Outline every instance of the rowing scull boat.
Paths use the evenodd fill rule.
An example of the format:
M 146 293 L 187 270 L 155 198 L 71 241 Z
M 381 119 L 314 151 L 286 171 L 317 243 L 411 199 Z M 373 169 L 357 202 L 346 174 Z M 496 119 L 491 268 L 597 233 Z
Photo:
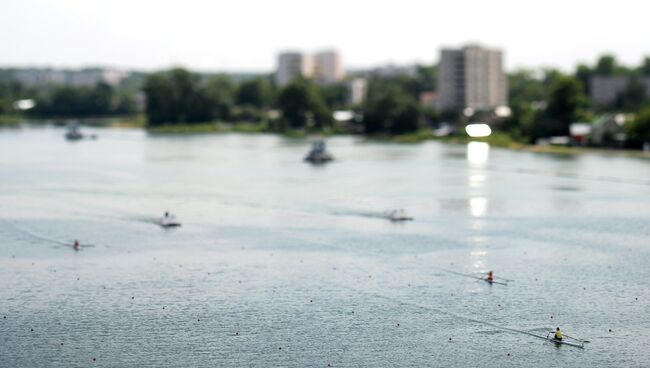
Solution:
M 439 270 L 461 276 L 472 278 L 479 280 L 485 281 L 491 284 L 497 284 L 507 286 L 507 283 L 493 280 L 488 280 L 487 277 L 482 277 L 470 274 L 466 274 L 450 270 L 439 268 Z
M 531 336 L 535 336 L 542 339 L 558 344 L 562 344 L 571 346 L 579 348 L 584 348 L 584 343 L 571 342 L 566 340 L 556 340 L 554 337 L 546 335 L 548 336 L 539 335 L 532 333 L 530 333 Z
M 570 337 L 569 338 L 579 342 L 572 342 L 565 340 L 557 340 L 550 336 L 554 331 L 549 332 L 546 336 L 528 331 L 502 326 L 490 322 L 484 321 L 480 321 L 475 319 L 471 319 L 477 322 L 479 322 L 504 330 L 528 335 L 542 339 L 547 341 L 555 343 L 559 345 L 561 344 L 579 348 L 584 349 L 584 343 L 585 341 Z

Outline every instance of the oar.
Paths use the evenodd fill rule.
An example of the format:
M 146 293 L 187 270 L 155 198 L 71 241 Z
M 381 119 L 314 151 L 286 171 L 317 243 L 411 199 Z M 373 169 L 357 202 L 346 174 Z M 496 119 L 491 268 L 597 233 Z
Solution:
M 588 343 L 591 341 L 587 340 L 584 340 L 573 337 L 566 334 L 563 335 L 576 341 L 578 341 L 584 343 Z
M 495 284 L 497 284 L 507 286 L 507 283 L 503 282 L 495 281 L 490 281 L 485 277 L 481 277 L 470 274 L 466 274 L 454 271 L 441 268 L 438 268 L 439 270 L 457 275 L 476 279 L 481 280 Z
M 516 280 L 509 279 L 502 277 L 494 276 L 495 279 L 500 279 L 507 282 L 513 282 Z M 486 273 L 478 273 L 476 274 L 482 275 L 486 275 Z
M 568 335 L 563 333 L 563 336 L 574 340 L 583 343 L 588 343 L 591 341 L 587 340 L 582 340 Z M 547 335 L 547 339 L 550 334 L 556 332 L 554 331 L 550 331 Z

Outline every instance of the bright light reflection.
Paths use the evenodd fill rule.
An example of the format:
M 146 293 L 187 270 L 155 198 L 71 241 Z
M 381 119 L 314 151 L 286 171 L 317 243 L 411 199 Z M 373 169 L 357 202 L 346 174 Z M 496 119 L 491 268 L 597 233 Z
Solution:
M 487 213 L 488 202 L 487 198 L 481 197 L 474 197 L 469 200 L 470 214 L 471 212 L 472 217 L 484 217 Z
M 24 111 L 27 110 L 34 108 L 36 105 L 35 101 L 32 99 L 21 99 L 23 100 L 19 100 L 15 101 L 13 105 L 15 109 L 22 110 Z
M 482 174 L 473 174 L 469 176 L 469 184 L 470 188 L 479 188 L 483 187 L 485 182 L 487 178 L 486 175 Z
M 467 158 L 470 163 L 477 165 L 483 164 L 488 161 L 489 151 L 490 147 L 488 143 L 482 142 L 469 142 L 467 146 Z
M 495 115 L 499 117 L 507 117 L 511 116 L 511 109 L 507 106 L 500 106 L 495 109 Z
M 471 257 L 473 258 L 472 263 L 472 267 L 475 271 L 473 272 L 480 272 L 485 269 L 486 269 L 485 258 L 487 254 L 487 252 L 483 251 L 475 251 L 471 253 Z
M 465 127 L 465 129 L 467 133 L 470 137 L 486 137 L 490 135 L 492 131 L 489 125 L 480 123 L 482 124 L 470 124 Z

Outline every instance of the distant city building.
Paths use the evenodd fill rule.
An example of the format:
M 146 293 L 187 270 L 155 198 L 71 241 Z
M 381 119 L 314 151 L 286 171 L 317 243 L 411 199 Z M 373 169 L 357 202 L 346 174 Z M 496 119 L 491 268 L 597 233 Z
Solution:
M 75 86 L 91 86 L 101 82 L 114 86 L 119 84 L 121 80 L 128 76 L 128 72 L 108 69 L 85 69 L 83 70 L 70 72 L 67 80 L 67 84 Z
M 350 105 L 361 105 L 365 100 L 366 95 L 367 91 L 367 81 L 363 78 L 355 78 L 350 80 L 348 84 L 349 92 L 349 97 L 348 101 Z
M 630 82 L 629 76 L 595 76 L 591 78 L 590 92 L 590 96 L 593 101 L 599 104 L 611 104 L 615 102 L 618 97 L 626 91 Z
M 318 52 L 314 55 L 298 52 L 285 52 L 278 55 L 278 60 L 276 72 L 276 82 L 278 86 L 283 86 L 289 83 L 294 79 L 300 77 L 307 78 L 311 78 L 317 83 L 323 85 L 335 84 L 342 81 L 345 77 L 345 73 L 342 66 L 340 54 L 336 51 L 332 50 Z
M 323 85 L 334 84 L 342 81 L 345 76 L 345 73 L 342 66 L 340 56 L 338 52 L 331 50 L 316 53 L 314 57 L 314 70 L 313 75 L 316 82 Z
M 31 86 L 47 84 L 66 84 L 66 76 L 65 71 L 49 69 L 31 69 L 19 69 L 14 72 L 14 79 L 26 85 Z
M 279 86 L 283 86 L 288 84 L 296 78 L 301 77 L 310 78 L 313 74 L 314 68 L 312 56 L 310 55 L 298 52 L 285 52 L 278 55 L 278 61 L 276 73 L 276 84 Z
M 498 50 L 492 50 L 473 45 L 458 49 L 442 49 L 438 69 L 436 105 L 438 110 L 462 109 L 467 107 L 477 110 L 493 109 L 499 106 L 507 105 L 507 79 L 503 69 L 502 52 Z
M 407 76 L 412 77 L 416 76 L 417 72 L 417 65 L 397 65 L 390 64 L 375 68 L 371 72 L 371 74 L 377 77 L 386 78 L 391 78 L 399 76 Z
M 640 79 L 635 79 L 628 76 L 601 76 L 597 75 L 591 78 L 589 91 L 590 91 L 590 99 L 598 104 L 609 105 L 616 103 L 620 96 L 626 93 L 631 82 L 640 83 L 643 88 L 646 97 L 650 97 L 650 76 L 646 76 Z
M 29 69 L 19 69 L 14 72 L 14 79 L 24 84 L 29 86 L 58 84 L 59 85 L 84 86 L 91 86 L 101 82 L 111 85 L 117 85 L 130 74 L 125 71 L 106 69 L 61 70 L 51 69 L 39 69 L 31 68 Z

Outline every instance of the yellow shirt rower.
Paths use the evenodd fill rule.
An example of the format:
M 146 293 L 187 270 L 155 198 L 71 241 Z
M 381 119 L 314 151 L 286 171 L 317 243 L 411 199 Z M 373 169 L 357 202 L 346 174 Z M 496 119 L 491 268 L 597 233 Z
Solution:
M 559 327 L 557 327 L 556 330 L 554 337 L 555 340 L 561 341 L 563 339 L 563 335 Z

